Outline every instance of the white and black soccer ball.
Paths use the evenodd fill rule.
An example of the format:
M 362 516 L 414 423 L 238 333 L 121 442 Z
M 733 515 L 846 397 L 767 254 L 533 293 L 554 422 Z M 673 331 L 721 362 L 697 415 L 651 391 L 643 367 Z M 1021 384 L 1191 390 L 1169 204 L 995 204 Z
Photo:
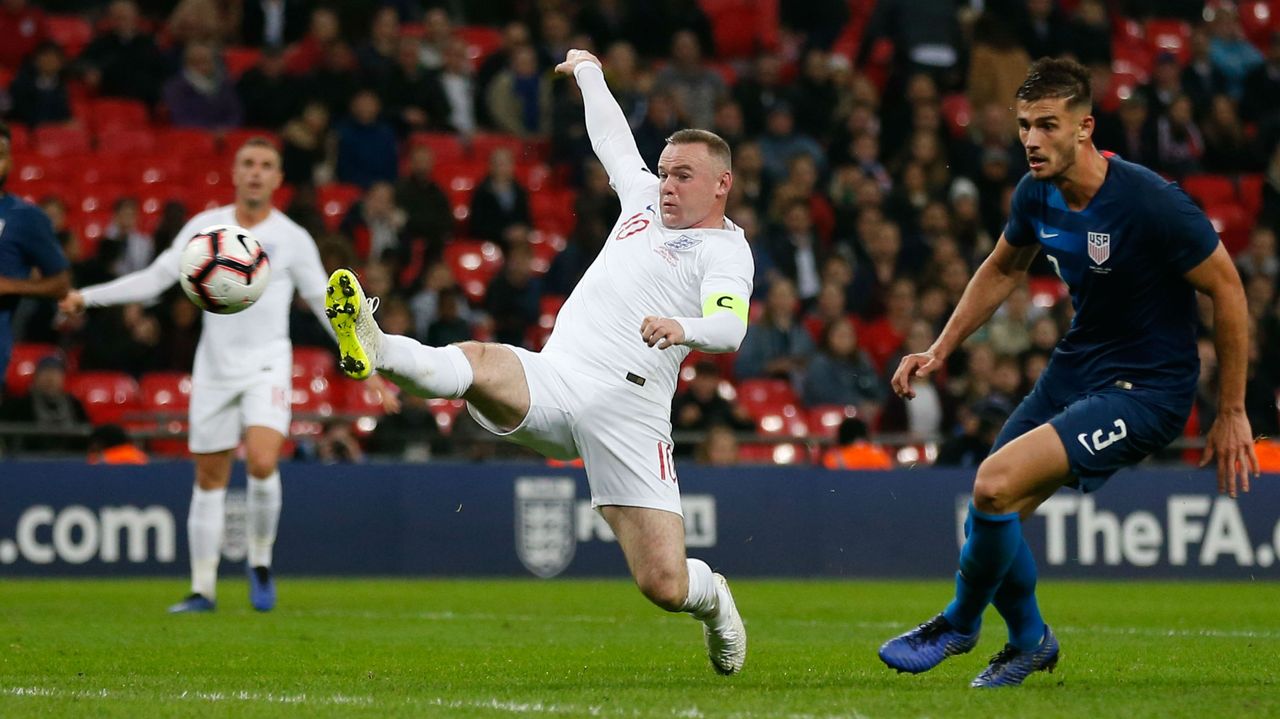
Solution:
M 267 255 L 255 237 L 244 228 L 232 225 L 214 225 L 201 230 L 189 240 L 181 255 L 179 281 L 188 298 L 203 310 L 219 314 L 233 314 L 246 309 L 262 296 L 270 277 L 270 267 Z

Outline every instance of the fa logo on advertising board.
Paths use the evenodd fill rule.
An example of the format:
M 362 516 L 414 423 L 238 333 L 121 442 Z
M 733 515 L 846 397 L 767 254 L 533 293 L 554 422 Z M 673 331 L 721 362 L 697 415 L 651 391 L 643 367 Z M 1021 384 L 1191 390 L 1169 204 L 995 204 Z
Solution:
M 527 569 L 538 577 L 547 578 L 557 575 L 569 565 L 575 553 L 577 540 L 574 528 L 575 502 L 575 481 L 569 478 L 520 478 L 516 480 L 515 497 L 516 539 L 518 557 Z
M 1109 233 L 1088 232 L 1088 254 L 1095 264 L 1100 265 L 1104 264 L 1109 257 L 1110 251 L 1110 238 Z

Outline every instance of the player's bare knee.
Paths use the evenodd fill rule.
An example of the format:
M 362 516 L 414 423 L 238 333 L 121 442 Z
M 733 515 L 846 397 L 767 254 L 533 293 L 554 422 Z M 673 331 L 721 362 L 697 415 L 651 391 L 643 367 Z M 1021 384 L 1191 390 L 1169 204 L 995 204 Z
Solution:
M 636 578 L 636 582 L 641 592 L 654 604 L 665 610 L 673 612 L 680 611 L 684 604 L 688 593 L 687 578 L 677 572 L 663 569 L 656 569 L 639 573 Z
M 277 458 L 275 454 L 264 451 L 248 451 L 246 459 L 246 463 L 247 471 L 250 477 L 263 478 L 267 478 L 275 472 L 277 468 Z
M 203 470 L 197 467 L 196 476 L 196 485 L 201 489 L 207 491 L 221 489 L 225 488 L 229 483 L 229 477 L 222 472 Z
M 974 484 L 973 495 L 973 504 L 979 511 L 990 514 L 1004 514 L 1011 511 L 1015 500 L 1012 484 L 1012 475 L 1009 467 L 1004 463 L 988 459 L 980 465 Z

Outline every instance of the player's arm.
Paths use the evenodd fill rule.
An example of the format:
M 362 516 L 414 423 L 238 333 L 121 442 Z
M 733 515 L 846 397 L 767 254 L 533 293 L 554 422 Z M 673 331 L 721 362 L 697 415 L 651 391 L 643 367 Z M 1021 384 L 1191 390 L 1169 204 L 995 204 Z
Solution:
M 591 53 L 581 50 L 569 50 L 565 60 L 556 67 L 555 71 L 575 77 L 583 96 L 586 125 L 592 147 L 608 174 L 611 183 L 621 196 L 625 192 L 629 179 L 648 170 L 639 152 L 629 125 L 620 107 L 607 86 L 600 61 Z
M 748 299 L 733 293 L 715 293 L 704 300 L 703 317 L 661 318 L 649 315 L 642 322 L 641 335 L 646 344 L 663 349 L 676 345 L 685 345 L 704 352 L 713 353 L 725 353 L 737 351 L 746 334 L 748 313 Z
M 18 279 L 6 277 L 0 277 L 0 296 L 15 295 L 61 299 L 71 288 L 70 270 L 63 270 L 52 275 L 26 279 Z
M 19 251 L 29 265 L 37 270 L 38 274 L 24 278 L 0 277 L 0 296 L 11 295 L 57 298 L 63 297 L 71 287 L 69 263 L 54 235 L 51 222 L 43 212 L 33 209 L 23 230 L 19 230 Z
M 1039 244 L 1014 245 L 1002 234 L 993 250 L 971 278 L 956 308 L 939 336 L 926 352 L 905 356 L 890 383 L 899 396 L 914 398 L 915 394 L 910 385 L 913 376 L 927 376 L 942 367 L 947 357 L 990 318 L 1017 286 L 1024 282 L 1027 271 L 1039 250 Z
M 1209 433 L 1201 467 L 1217 457 L 1219 491 L 1236 497 L 1237 481 L 1243 491 L 1249 491 L 1249 473 L 1258 474 L 1259 470 L 1252 434 L 1244 403 L 1248 358 L 1248 319 L 1246 295 L 1238 272 L 1224 246 L 1219 243 L 1209 256 L 1184 275 L 1197 290 L 1211 298 L 1214 306 L 1214 339 L 1219 371 L 1219 389 L 1218 414 Z
M 111 281 L 77 290 L 73 289 L 66 293 L 59 304 L 59 310 L 69 314 L 76 314 L 87 308 L 109 306 L 148 301 L 157 297 L 176 283 L 179 277 L 179 251 L 171 247 L 160 253 L 149 266 Z

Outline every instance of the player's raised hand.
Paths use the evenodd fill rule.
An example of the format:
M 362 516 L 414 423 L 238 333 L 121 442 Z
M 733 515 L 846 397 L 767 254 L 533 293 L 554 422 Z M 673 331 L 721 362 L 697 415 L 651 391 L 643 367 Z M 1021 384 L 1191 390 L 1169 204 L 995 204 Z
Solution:
M 72 289 L 59 301 L 58 308 L 61 313 L 71 316 L 77 315 L 85 310 L 85 303 L 82 295 L 78 290 Z
M 921 353 L 909 354 L 903 357 L 891 381 L 891 385 L 896 394 L 907 399 L 914 399 L 916 394 L 911 387 L 911 380 L 917 376 L 922 378 L 927 377 L 942 366 L 943 358 L 937 356 L 931 349 Z
M 661 318 L 653 316 L 648 316 L 643 319 L 640 331 L 642 338 L 648 346 L 652 347 L 656 345 L 659 349 L 665 349 L 682 343 L 686 340 L 684 328 L 678 321 L 668 318 Z
M 555 69 L 556 72 L 572 76 L 576 67 L 583 63 L 590 63 L 602 67 L 600 60 L 593 54 L 589 51 L 576 49 L 571 49 L 567 52 L 565 60 L 557 65 Z
M 1212 426 L 1206 440 L 1206 449 L 1200 466 L 1205 467 L 1215 456 L 1217 460 L 1217 477 L 1219 493 L 1237 497 L 1237 488 L 1245 492 L 1250 491 L 1250 475 L 1257 476 L 1260 472 L 1249 421 L 1243 411 L 1219 413 Z

